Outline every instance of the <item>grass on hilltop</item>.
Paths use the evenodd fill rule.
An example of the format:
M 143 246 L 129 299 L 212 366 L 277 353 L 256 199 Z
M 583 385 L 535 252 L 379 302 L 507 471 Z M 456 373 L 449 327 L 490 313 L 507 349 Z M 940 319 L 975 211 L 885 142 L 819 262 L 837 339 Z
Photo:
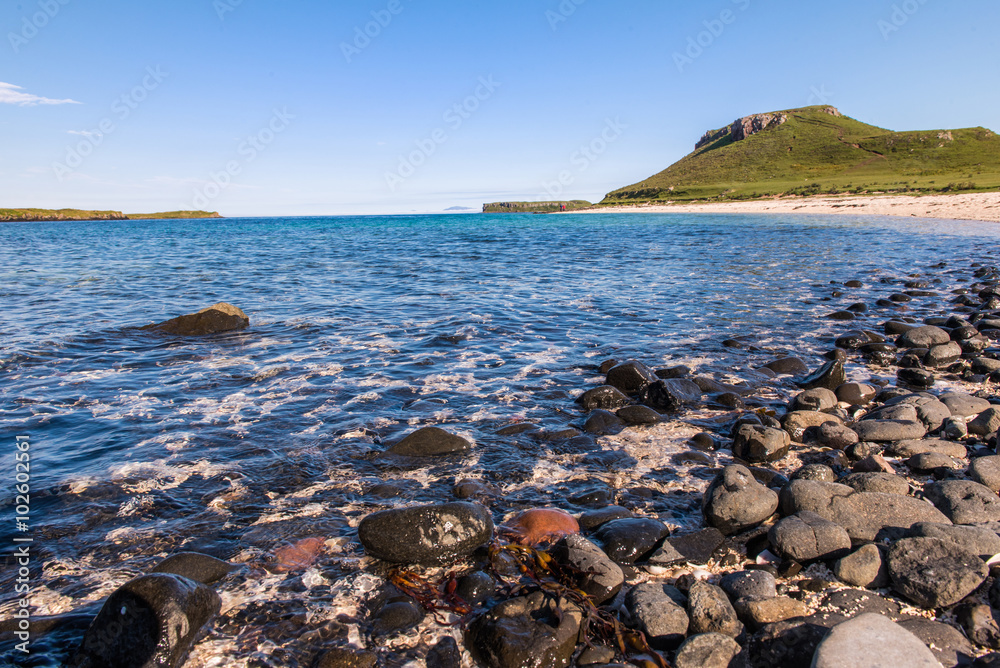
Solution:
M 994 191 L 1000 189 L 1000 136 L 982 127 L 945 131 L 894 132 L 845 117 L 837 117 L 823 111 L 826 107 L 811 107 L 781 112 L 788 114 L 788 122 L 735 142 L 729 134 L 701 147 L 667 169 L 639 183 L 608 193 L 601 205 L 655 201 L 689 202 L 699 200 L 723 201 L 799 195 L 888 193 L 921 194 L 967 191 Z
M 213 218 L 221 217 L 218 213 L 201 211 L 182 211 L 148 214 L 124 214 L 119 211 L 105 211 L 66 209 L 53 210 L 29 208 L 21 209 L 12 209 L 0 208 L 0 221 L 6 222 L 21 221 L 78 221 L 101 220 L 113 220 L 182 219 Z

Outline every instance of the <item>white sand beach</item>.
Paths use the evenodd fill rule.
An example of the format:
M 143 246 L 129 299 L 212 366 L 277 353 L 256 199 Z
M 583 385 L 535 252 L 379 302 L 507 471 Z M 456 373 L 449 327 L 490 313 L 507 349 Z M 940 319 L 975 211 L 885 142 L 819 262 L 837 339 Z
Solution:
M 1000 222 L 1000 193 L 969 193 L 963 194 L 913 196 L 832 196 L 798 197 L 740 202 L 727 202 L 696 204 L 672 204 L 605 207 L 576 211 L 572 213 L 616 213 L 620 212 L 675 213 L 796 213 L 819 214 L 860 214 Z

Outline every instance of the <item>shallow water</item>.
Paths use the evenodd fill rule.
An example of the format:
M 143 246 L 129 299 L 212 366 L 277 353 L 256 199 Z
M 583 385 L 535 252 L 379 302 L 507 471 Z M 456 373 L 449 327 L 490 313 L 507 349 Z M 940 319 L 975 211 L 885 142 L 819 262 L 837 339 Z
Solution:
M 675 421 L 594 442 L 496 436 L 497 428 L 529 420 L 552 432 L 583 421 L 572 399 L 601 380 L 596 369 L 602 360 L 637 358 L 653 366 L 685 364 L 720 380 L 754 379 L 751 368 L 788 351 L 805 357 L 829 348 L 831 333 L 887 319 L 876 309 L 851 326 L 817 317 L 900 289 L 900 279 L 946 261 L 932 275 L 967 280 L 970 260 L 994 252 L 1000 225 L 843 216 L 623 215 L 594 216 L 439 216 L 3 224 L 0 228 L 0 422 L 2 471 L 0 614 L 13 610 L 14 435 L 31 435 L 31 522 L 38 558 L 33 575 L 35 616 L 94 611 L 105 595 L 179 548 L 204 551 L 248 566 L 222 584 L 223 616 L 186 665 L 296 665 L 309 653 L 300 634 L 340 615 L 360 615 L 358 605 L 378 582 L 366 571 L 354 528 L 365 513 L 391 505 L 450 500 L 458 478 L 484 479 L 502 492 L 490 501 L 498 520 L 513 509 L 551 504 L 578 511 L 566 498 L 591 489 L 645 486 L 663 494 L 640 508 L 678 528 L 697 520 L 698 494 L 712 473 L 674 465 L 687 437 L 729 414 L 719 407 L 677 417 Z M 220 301 L 235 303 L 251 315 L 251 329 L 203 339 L 170 338 L 133 329 Z M 477 444 L 469 455 L 427 465 L 379 456 L 386 444 L 426 424 L 440 424 Z M 314 567 L 288 575 L 265 571 L 276 550 L 310 536 L 327 541 Z M 39 639 L 29 665 L 55 665 L 64 656 L 57 633 Z M 910 303 L 912 315 L 942 314 L 950 295 Z M 410 635 L 394 651 L 400 665 L 419 655 L 420 639 Z M 396 484 L 398 495 L 387 499 L 367 492 L 386 480 Z M 757 350 L 727 349 L 721 341 L 743 335 Z M 851 291 L 830 284 L 858 278 L 868 287 Z M 294 631 L 271 623 L 284 615 L 301 620 Z M 354 639 L 364 627 L 345 618 L 342 631 Z M 626 453 L 626 459 L 595 456 L 595 451 Z

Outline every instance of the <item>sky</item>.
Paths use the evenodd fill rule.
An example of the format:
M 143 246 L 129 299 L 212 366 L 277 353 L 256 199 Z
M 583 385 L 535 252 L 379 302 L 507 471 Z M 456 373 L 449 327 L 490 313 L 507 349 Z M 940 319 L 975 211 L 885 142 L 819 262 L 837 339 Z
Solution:
M 747 114 L 826 103 L 859 120 L 896 131 L 984 126 L 1000 132 L 1000 53 L 993 30 L 1000 20 L 997 0 L 848 0 L 818 3 L 784 0 L 712 0 L 705 2 L 626 0 L 509 0 L 502 2 L 403 0 L 174 0 L 163 2 L 56 0 L 9 0 L 0 7 L 0 207 L 111 209 L 128 213 L 198 209 L 234 216 L 383 214 L 473 209 L 495 200 L 602 199 L 606 193 L 657 173 L 690 152 L 701 135 Z

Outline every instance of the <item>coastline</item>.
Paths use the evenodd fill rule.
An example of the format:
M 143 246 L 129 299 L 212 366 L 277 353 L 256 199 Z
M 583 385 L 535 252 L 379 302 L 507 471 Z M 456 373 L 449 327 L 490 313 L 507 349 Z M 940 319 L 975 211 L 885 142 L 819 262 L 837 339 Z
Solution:
M 702 204 L 677 204 L 613 206 L 573 211 L 574 214 L 617 213 L 784 213 L 868 215 L 913 217 L 994 222 L 1000 222 L 1000 192 L 939 195 L 911 196 L 902 195 L 834 196 L 799 197 L 763 200 L 706 203 Z

